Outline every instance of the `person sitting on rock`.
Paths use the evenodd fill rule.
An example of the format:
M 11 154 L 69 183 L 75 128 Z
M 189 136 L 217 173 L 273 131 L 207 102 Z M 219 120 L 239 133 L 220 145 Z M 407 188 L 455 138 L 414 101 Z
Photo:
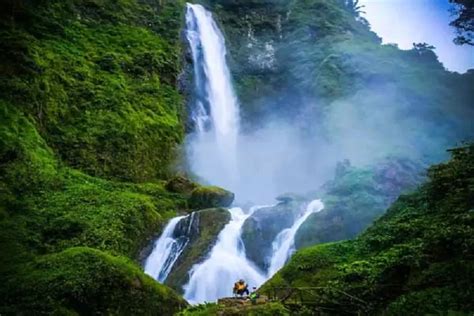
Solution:
M 233 291 L 234 295 L 238 295 L 243 296 L 244 294 L 249 295 L 248 285 L 247 285 L 243 279 L 241 279 L 235 283 L 233 289 Z

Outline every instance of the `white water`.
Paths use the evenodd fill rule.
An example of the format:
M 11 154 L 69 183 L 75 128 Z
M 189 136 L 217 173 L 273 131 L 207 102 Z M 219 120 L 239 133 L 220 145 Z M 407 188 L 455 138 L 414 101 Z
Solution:
M 236 149 L 239 130 L 239 107 L 232 85 L 230 73 L 226 63 L 226 50 L 224 37 L 214 21 L 210 12 L 204 9 L 201 5 L 188 3 L 186 13 L 186 36 L 191 48 L 194 64 L 194 74 L 196 101 L 191 115 L 196 127 L 196 132 L 191 138 L 187 148 L 190 165 L 201 177 L 216 184 L 233 190 L 238 174 L 237 167 Z M 212 155 L 213 164 L 209 164 L 210 155 Z
M 231 220 L 220 233 L 217 242 L 211 251 L 209 258 L 201 264 L 194 266 L 190 272 L 190 279 L 187 285 L 184 287 L 185 291 L 184 297 L 191 303 L 198 303 L 214 301 L 221 297 L 225 297 L 232 296 L 232 287 L 235 281 L 240 279 L 244 279 L 250 287 L 258 287 L 266 280 L 266 276 L 251 262 L 246 257 L 245 250 L 241 237 L 241 229 L 244 222 L 254 211 L 261 207 L 253 207 L 247 215 L 239 208 L 233 208 L 229 210 L 231 214 Z
M 186 19 L 186 36 L 191 48 L 194 64 L 195 98 L 191 116 L 195 124 L 195 133 L 188 139 L 187 154 L 191 168 L 196 174 L 206 180 L 234 191 L 239 181 L 238 176 L 242 174 L 251 179 L 261 177 L 259 170 L 267 164 L 269 160 L 261 161 L 257 168 L 252 168 L 246 172 L 237 169 L 237 142 L 239 135 L 239 113 L 238 104 L 233 89 L 229 70 L 226 64 L 226 50 L 223 36 L 209 12 L 199 5 L 187 4 Z M 189 282 L 184 287 L 184 296 L 190 303 L 198 303 L 214 301 L 221 297 L 231 296 L 234 282 L 243 278 L 250 287 L 258 287 L 269 277 L 282 267 L 295 250 L 294 239 L 297 230 L 310 214 L 320 211 L 323 207 L 321 201 L 317 200 L 310 203 L 305 211 L 295 222 L 291 228 L 283 230 L 276 238 L 273 244 L 273 255 L 269 271 L 263 272 L 246 257 L 245 248 L 241 238 L 241 229 L 246 219 L 260 207 L 252 207 L 247 214 L 240 208 L 230 208 L 231 220 L 218 235 L 217 241 L 204 262 L 194 265 L 189 272 Z M 173 232 L 182 216 L 171 221 L 155 245 L 155 249 L 146 262 L 145 270 L 150 275 L 162 282 L 166 279 L 174 264 L 186 245 L 186 238 L 174 239 Z M 270 172 L 269 182 L 273 183 L 275 179 Z M 262 148 L 256 147 L 252 152 L 258 152 Z M 288 153 L 283 149 L 281 154 Z M 251 186 L 250 182 L 243 186 Z
M 149 257 L 147 258 L 144 269 L 147 274 L 160 282 L 164 282 L 175 262 L 183 250 L 185 245 L 179 243 L 173 236 L 174 230 L 181 219 L 185 218 L 185 215 L 171 219 L 165 228 L 158 240 L 156 240 L 153 250 Z
M 319 212 L 325 207 L 321 201 L 322 200 L 314 200 L 308 204 L 305 211 L 294 223 L 290 228 L 285 229 L 278 234 L 274 241 L 272 245 L 273 253 L 270 266 L 268 270 L 268 278 L 272 277 L 287 261 L 295 251 L 295 236 L 297 232 L 300 227 L 311 214 Z

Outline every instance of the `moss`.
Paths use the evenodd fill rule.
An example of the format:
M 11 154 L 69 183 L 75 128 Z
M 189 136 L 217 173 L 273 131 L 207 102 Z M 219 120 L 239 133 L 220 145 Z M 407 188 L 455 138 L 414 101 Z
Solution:
M 473 258 L 469 251 L 472 246 L 472 200 L 473 196 L 472 185 L 474 170 L 474 149 L 472 145 L 453 150 L 453 159 L 447 163 L 431 167 L 428 173 L 430 181 L 413 193 L 399 198 L 384 215 L 355 240 L 351 241 L 319 245 L 299 250 L 279 273 L 263 286 L 262 292 L 271 294 L 274 287 L 318 287 L 309 295 L 308 300 L 321 307 L 331 308 L 341 312 L 396 315 L 403 314 L 458 313 L 468 313 L 474 309 L 468 297 L 472 294 Z M 276 295 L 284 295 L 284 291 Z
M 176 176 L 169 180 L 166 184 L 166 189 L 172 192 L 180 193 L 185 194 L 190 194 L 197 186 L 197 184 L 186 178 L 182 176 Z
M 169 175 L 168 167 L 175 156 L 174 148 L 183 138 L 183 130 L 180 118 L 182 111 L 182 101 L 176 87 L 177 77 L 180 70 L 180 45 L 177 40 L 181 24 L 182 2 L 169 2 L 151 5 L 129 0 L 118 3 L 111 1 L 90 2 L 84 1 L 51 1 L 44 5 L 29 4 L 30 19 L 24 24 L 18 24 L 0 34 L 4 49 L 16 56 L 21 53 L 28 61 L 25 72 L 11 67 L 21 67 L 18 61 L 2 68 L 13 73 L 11 78 L 0 81 L 2 99 L 8 100 L 26 113 L 30 114 L 48 145 L 70 166 L 92 175 L 131 181 L 145 181 Z M 164 34 L 156 32 L 165 30 L 161 23 L 168 23 L 170 28 Z M 7 58 L 3 63 L 7 64 L 13 62 Z M 28 28 L 34 24 L 36 29 Z M 173 30 L 175 35 L 167 34 Z
M 190 307 L 176 315 L 181 316 L 221 315 L 230 316 L 283 316 L 290 315 L 290 313 L 284 306 L 279 303 L 274 302 L 265 304 L 253 306 L 231 307 L 225 307 L 220 305 L 214 304 L 204 304 Z
M 189 199 L 189 207 L 195 209 L 200 209 L 216 207 L 227 207 L 231 205 L 234 199 L 234 195 L 233 193 L 221 188 L 213 186 L 202 186 L 193 190 Z
M 136 266 L 128 260 L 122 257 L 115 257 L 100 251 L 89 248 L 69 248 L 63 252 L 39 257 L 34 262 L 27 264 L 21 268 L 20 285 L 7 284 L 12 290 L 2 296 L 9 306 L 20 304 L 24 313 L 45 314 L 57 313 L 80 314 L 88 314 L 92 313 L 122 315 L 138 314 L 149 315 L 170 315 L 186 306 L 186 302 L 171 290 L 157 283 L 146 275 Z
M 182 140 L 182 100 L 177 88 L 177 77 L 180 70 L 181 46 L 179 40 L 184 1 L 162 1 L 57 0 L 51 1 L 6 2 L 0 16 L 0 50 L 3 58 L 0 62 L 0 274 L 0 314 L 89 314 L 93 312 L 104 314 L 172 314 L 184 303 L 174 292 L 143 275 L 133 262 L 140 249 L 168 219 L 187 206 L 187 196 L 167 191 L 164 179 L 171 173 L 170 166 L 176 156 L 175 148 Z
M 227 223 L 230 221 L 230 214 L 226 209 L 209 209 L 196 212 L 192 218 L 192 222 L 185 222 L 181 224 L 186 231 L 191 227 L 191 234 L 188 233 L 189 242 L 174 265 L 165 283 L 179 292 L 183 291 L 182 287 L 188 282 L 189 278 L 188 272 L 191 270 L 192 266 L 201 262 L 206 259 L 216 242 L 219 234 Z

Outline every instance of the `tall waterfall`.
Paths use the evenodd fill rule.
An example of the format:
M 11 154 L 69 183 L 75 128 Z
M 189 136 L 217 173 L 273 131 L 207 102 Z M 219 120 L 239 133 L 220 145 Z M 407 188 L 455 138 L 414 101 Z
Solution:
M 190 273 L 190 279 L 188 283 L 185 287 L 185 293 L 184 297 L 191 303 L 199 303 L 207 301 L 214 301 L 221 297 L 232 296 L 232 284 L 239 279 L 243 279 L 252 287 L 258 287 L 266 280 L 265 275 L 251 262 L 246 258 L 245 249 L 241 237 L 241 228 L 245 221 L 258 207 L 253 207 L 247 215 L 239 208 L 230 208 L 231 220 L 224 228 L 218 236 L 218 241 L 211 251 L 210 255 L 207 260 L 200 264 L 193 267 Z
M 189 162 L 193 170 L 205 179 L 215 184 L 228 188 L 232 190 L 237 176 L 237 168 L 236 149 L 239 130 L 239 107 L 232 85 L 230 73 L 226 63 L 226 50 L 224 38 L 210 12 L 204 9 L 201 5 L 193 4 L 187 4 L 186 15 L 186 37 L 189 43 L 192 53 L 194 67 L 195 99 L 191 115 L 195 125 L 196 132 L 192 135 L 187 147 L 188 151 Z
M 321 211 L 324 207 L 323 203 L 319 200 L 315 200 L 310 202 L 306 208 L 306 210 L 294 223 L 290 228 L 285 229 L 278 234 L 274 241 L 272 245 L 273 253 L 270 266 L 268 270 L 268 277 L 272 276 L 282 267 L 295 251 L 295 236 L 297 232 L 300 227 L 311 214 Z
M 191 49 L 193 60 L 195 89 L 191 117 L 195 124 L 195 132 L 187 138 L 187 154 L 191 168 L 199 176 L 213 184 L 233 190 L 239 181 L 238 174 L 243 172 L 249 180 L 267 174 L 268 183 L 274 183 L 274 172 L 264 173 L 257 172 L 267 163 L 267 159 L 260 159 L 258 164 L 250 158 L 257 169 L 251 168 L 244 172 L 237 169 L 237 148 L 239 137 L 239 114 L 238 103 L 233 90 L 230 73 L 226 63 L 226 50 L 223 36 L 209 12 L 199 5 L 187 3 L 186 20 L 186 36 Z M 313 213 L 323 209 L 322 201 L 316 200 L 308 204 L 306 209 L 295 221 L 291 227 L 280 232 L 273 243 L 273 254 L 269 271 L 262 271 L 247 258 L 244 245 L 241 238 L 242 228 L 246 219 L 262 206 L 251 207 L 248 213 L 237 207 L 230 209 L 231 219 L 218 235 L 217 240 L 204 261 L 192 267 L 189 272 L 189 281 L 184 287 L 184 296 L 190 303 L 199 303 L 213 301 L 219 298 L 232 295 L 232 286 L 238 279 L 244 279 L 250 287 L 258 287 L 283 266 L 295 250 L 294 239 L 297 231 L 304 221 Z M 156 243 L 153 251 L 145 265 L 145 271 L 160 282 L 164 282 L 179 257 L 188 243 L 189 229 L 176 232 L 184 217 L 178 217 L 171 220 Z M 258 153 L 260 146 L 253 146 L 250 151 Z M 287 154 L 285 147 L 277 154 Z M 260 196 L 258 190 L 255 195 Z M 248 182 L 243 186 L 249 186 Z

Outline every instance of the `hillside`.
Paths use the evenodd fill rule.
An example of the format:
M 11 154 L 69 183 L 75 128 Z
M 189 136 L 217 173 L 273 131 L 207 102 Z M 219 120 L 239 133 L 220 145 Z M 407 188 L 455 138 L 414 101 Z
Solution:
M 0 314 L 91 314 L 171 314 L 187 303 L 171 290 L 144 275 L 136 262 L 140 250 L 167 219 L 186 207 L 186 196 L 166 191 L 164 184 L 178 155 L 176 149 L 183 136 L 183 101 L 177 89 L 177 79 L 180 71 L 181 49 L 179 34 L 182 25 L 183 3 L 178 1 L 37 1 L 3 1 L 1 5 L 0 116 L 0 273 Z
M 187 146 L 196 127 L 190 124 L 193 107 L 193 58 L 184 37 L 186 4 L 185 0 L 6 0 L 0 2 L 0 242 L 0 315 L 174 315 L 189 305 L 181 294 L 192 268 L 206 259 L 232 216 L 221 207 L 229 207 L 234 199 L 249 209 L 290 190 L 301 201 L 264 208 L 249 219 L 236 249 L 264 269 L 274 238 L 299 215 L 301 206 L 313 199 L 323 199 L 325 209 L 309 217 L 295 236 L 296 248 L 301 249 L 281 271 L 260 290 L 278 300 L 299 299 L 277 291 L 291 287 L 317 287 L 321 289 L 292 308 L 300 313 L 313 313 L 320 307 L 336 313 L 386 314 L 418 314 L 442 312 L 472 312 L 472 266 L 473 146 L 452 149 L 452 161 L 429 168 L 427 183 L 408 195 L 425 180 L 425 167 L 447 159 L 446 150 L 474 137 L 474 72 L 454 73 L 446 70 L 430 45 L 418 44 L 406 52 L 393 45 L 384 45 L 349 0 L 209 0 L 191 1 L 209 8 L 222 31 L 228 51 L 226 58 L 238 98 L 239 144 L 239 180 L 252 195 L 251 199 L 220 188 L 193 169 Z M 145 274 L 141 265 L 170 218 L 196 212 L 177 227 L 187 246 L 163 285 Z M 290 310 L 278 302 L 248 312 L 260 315 L 286 315 Z M 219 306 L 208 305 L 181 312 L 185 315 L 217 313 Z M 218 150 L 208 145 L 204 160 L 213 168 Z
M 327 309 L 338 313 L 355 314 L 421 315 L 443 313 L 468 313 L 474 310 L 472 301 L 474 269 L 472 251 L 473 244 L 474 170 L 474 147 L 468 146 L 452 150 L 453 157 L 449 162 L 431 167 L 429 171 L 429 181 L 413 193 L 402 196 L 390 207 L 384 215 L 355 240 L 314 246 L 299 251 L 281 271 L 264 285 L 261 291 L 271 295 L 276 287 L 276 295 L 282 297 L 287 293 L 284 289 L 288 287 L 318 287 L 313 291 L 304 291 L 301 299 L 310 303 L 303 308 Z
M 468 315 L 474 310 L 472 299 L 474 258 L 471 251 L 474 241 L 471 233 L 473 229 L 474 186 L 474 148 L 472 145 L 451 150 L 453 158 L 448 162 L 429 168 L 429 181 L 412 193 L 402 196 L 388 209 L 387 213 L 354 240 L 322 244 L 300 250 L 290 259 L 289 263 L 259 289 L 259 294 L 268 296 L 274 302 L 255 306 L 228 306 L 211 304 L 192 307 L 179 314 L 184 316 L 199 315 L 362 315 L 431 315 L 435 314 Z

